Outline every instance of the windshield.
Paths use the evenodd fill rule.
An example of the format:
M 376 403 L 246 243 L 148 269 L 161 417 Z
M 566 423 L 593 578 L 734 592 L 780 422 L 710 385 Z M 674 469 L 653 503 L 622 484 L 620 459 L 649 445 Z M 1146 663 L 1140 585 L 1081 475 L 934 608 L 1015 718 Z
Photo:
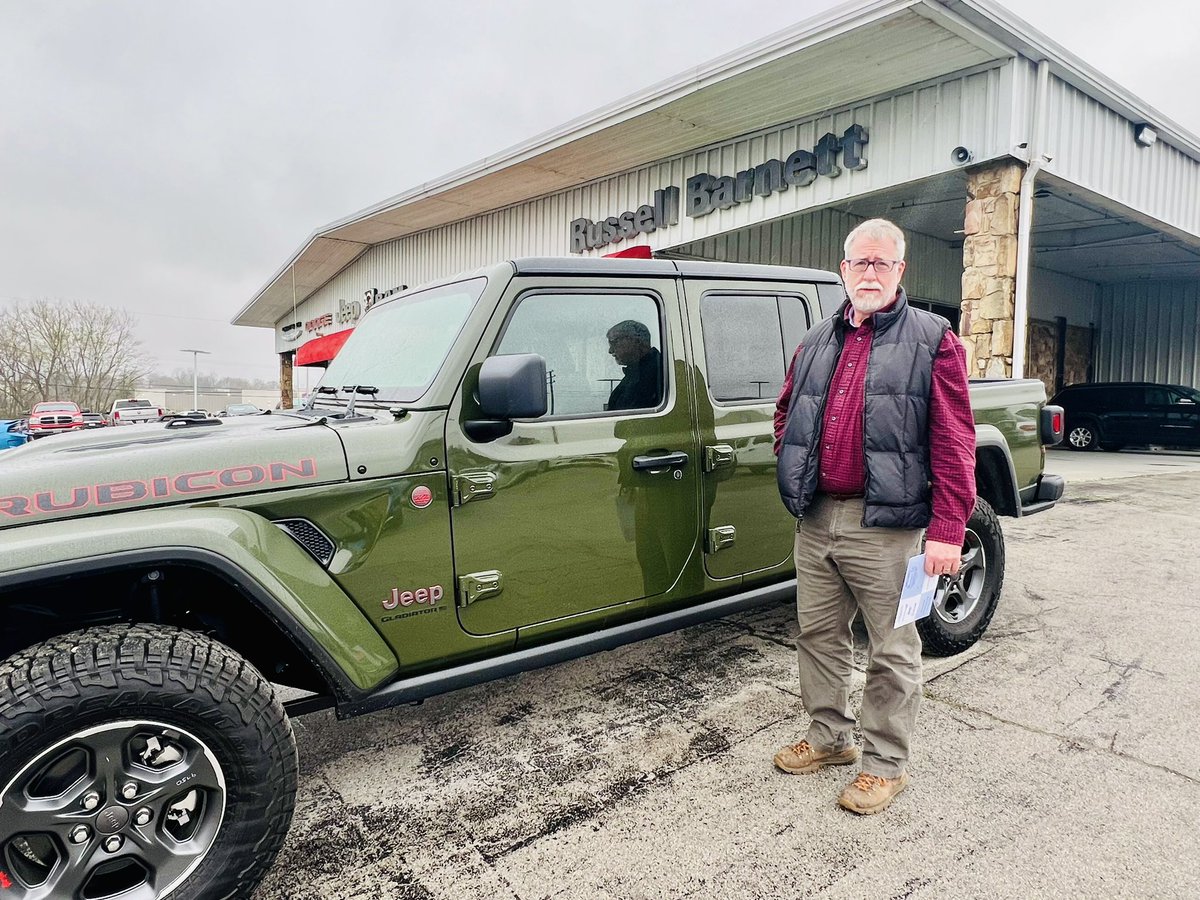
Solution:
M 374 306 L 355 329 L 330 365 L 321 381 L 321 385 L 338 388 L 359 385 L 378 387 L 377 400 L 411 402 L 420 398 L 429 387 L 470 312 L 486 285 L 486 278 L 478 278 L 428 289 Z
M 33 408 L 35 412 L 76 412 L 78 408 L 74 403 L 52 403 L 38 403 Z

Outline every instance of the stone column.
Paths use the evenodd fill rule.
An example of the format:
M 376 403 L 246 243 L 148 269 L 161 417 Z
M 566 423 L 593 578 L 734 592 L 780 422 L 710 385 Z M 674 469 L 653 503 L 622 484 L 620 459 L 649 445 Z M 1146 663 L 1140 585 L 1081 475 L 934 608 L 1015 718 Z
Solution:
M 973 169 L 968 174 L 968 200 L 965 210 L 960 334 L 966 349 L 969 377 L 1012 377 L 1012 365 L 1017 238 L 1018 201 L 1023 164 L 1013 161 L 1001 161 Z
M 280 388 L 280 401 L 283 409 L 290 409 L 293 403 L 293 364 L 294 352 L 280 353 L 280 374 L 279 378 Z

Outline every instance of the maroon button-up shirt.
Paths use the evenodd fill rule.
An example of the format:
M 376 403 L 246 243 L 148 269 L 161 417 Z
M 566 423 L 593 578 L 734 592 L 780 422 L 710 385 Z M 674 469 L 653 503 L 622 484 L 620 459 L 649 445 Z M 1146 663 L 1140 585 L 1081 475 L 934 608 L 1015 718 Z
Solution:
M 926 539 L 954 544 L 963 543 L 966 522 L 973 510 L 975 494 L 975 429 L 970 403 L 964 350 L 957 336 L 947 331 L 933 362 L 929 409 L 930 461 L 932 480 L 932 519 L 926 533 Z M 818 490 L 825 493 L 859 494 L 865 491 L 864 422 L 865 378 L 873 335 L 872 319 L 855 328 L 849 314 L 843 349 L 830 384 L 824 411 L 818 461 L 819 473 Z M 786 424 L 796 360 L 804 345 L 797 348 L 778 399 L 774 418 L 775 452 L 778 456 Z

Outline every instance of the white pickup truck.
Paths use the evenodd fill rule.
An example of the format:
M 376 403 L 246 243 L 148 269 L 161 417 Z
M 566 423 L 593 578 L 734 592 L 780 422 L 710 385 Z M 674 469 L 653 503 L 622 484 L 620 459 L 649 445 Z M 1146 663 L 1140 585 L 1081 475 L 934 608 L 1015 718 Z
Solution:
M 160 407 L 155 406 L 147 399 L 130 399 L 119 399 L 114 401 L 108 415 L 109 423 L 114 426 L 155 422 L 161 419 L 165 411 Z

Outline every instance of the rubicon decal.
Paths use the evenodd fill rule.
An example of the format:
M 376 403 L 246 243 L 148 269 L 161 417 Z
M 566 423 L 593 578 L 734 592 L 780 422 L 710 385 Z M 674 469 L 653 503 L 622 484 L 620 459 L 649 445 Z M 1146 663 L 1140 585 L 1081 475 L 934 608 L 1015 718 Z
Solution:
M 101 509 L 126 502 L 149 500 L 179 500 L 210 493 L 315 479 L 317 475 L 316 460 L 311 458 L 303 458 L 294 463 L 281 461 L 233 466 L 225 468 L 155 476 L 148 479 L 109 482 L 36 492 L 30 495 L 16 495 L 0 497 L 0 514 L 12 518 L 43 514 Z

